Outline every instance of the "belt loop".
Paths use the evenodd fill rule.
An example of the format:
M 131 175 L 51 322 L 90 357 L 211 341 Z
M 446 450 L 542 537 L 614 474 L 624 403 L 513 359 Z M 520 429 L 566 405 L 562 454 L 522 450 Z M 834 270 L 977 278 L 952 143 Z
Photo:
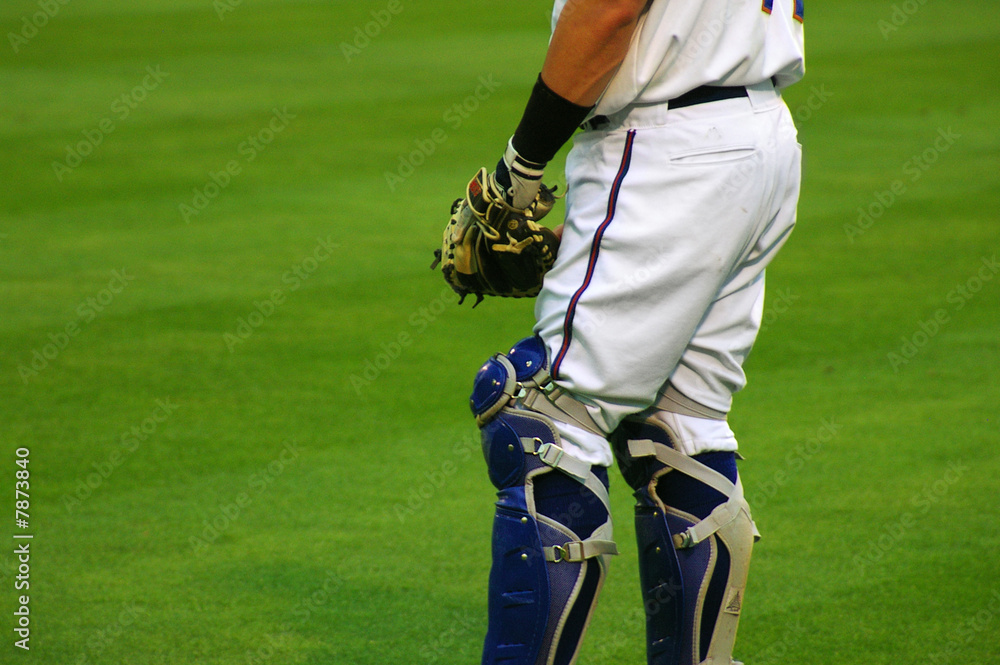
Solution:
M 604 115 L 595 115 L 581 124 L 579 129 L 586 131 L 593 131 L 603 129 L 610 125 L 610 119 Z
M 773 105 L 775 101 L 780 99 L 780 94 L 776 89 L 772 80 L 768 79 L 759 83 L 747 87 L 748 96 L 752 106 L 755 110 L 768 107 Z

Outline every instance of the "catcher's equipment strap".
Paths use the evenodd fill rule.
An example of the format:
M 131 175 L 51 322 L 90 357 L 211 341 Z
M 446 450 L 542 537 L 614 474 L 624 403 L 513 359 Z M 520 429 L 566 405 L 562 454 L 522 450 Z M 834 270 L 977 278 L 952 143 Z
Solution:
M 527 388 L 521 393 L 520 400 L 525 408 L 543 413 L 557 420 L 574 425 L 603 438 L 608 436 L 599 426 L 593 418 L 585 405 L 561 389 L 555 387 L 552 383 L 547 383 L 548 391 L 543 388 Z
M 577 459 L 554 443 L 542 443 L 540 439 L 532 439 L 521 437 L 522 447 L 525 453 L 537 455 L 542 462 L 549 466 L 560 470 L 576 479 L 584 484 L 589 476 L 591 465 L 585 461 Z
M 629 452 L 632 457 L 654 456 L 658 461 L 699 481 L 728 497 L 727 501 L 716 507 L 709 516 L 683 532 L 673 536 L 673 542 L 678 549 L 694 547 L 739 517 L 744 511 L 749 519 L 749 507 L 744 498 L 744 494 L 740 478 L 734 483 L 721 474 L 709 468 L 690 457 L 663 444 L 649 439 L 632 439 L 627 442 Z M 761 536 L 751 518 L 755 540 Z
M 557 563 L 562 562 L 582 562 L 590 558 L 605 555 L 617 555 L 618 551 L 614 541 L 589 538 L 583 541 L 567 542 L 563 544 L 544 548 L 544 552 L 546 561 Z
M 666 388 L 659 393 L 654 409 L 676 413 L 683 415 L 716 420 L 727 420 L 727 414 L 710 408 L 696 402 L 678 391 L 672 384 L 668 384 Z
M 592 465 L 571 455 L 554 442 L 541 443 L 541 439 L 522 437 L 521 442 L 525 453 L 537 455 L 538 459 L 547 466 L 561 471 L 581 483 L 602 502 L 610 514 L 610 501 L 607 489 L 592 472 Z M 546 561 L 556 562 L 565 561 L 576 562 L 602 555 L 618 555 L 616 543 L 610 537 L 610 521 L 597 530 L 591 537 L 581 541 L 572 541 L 544 548 Z M 609 539 L 601 538 L 607 532 Z

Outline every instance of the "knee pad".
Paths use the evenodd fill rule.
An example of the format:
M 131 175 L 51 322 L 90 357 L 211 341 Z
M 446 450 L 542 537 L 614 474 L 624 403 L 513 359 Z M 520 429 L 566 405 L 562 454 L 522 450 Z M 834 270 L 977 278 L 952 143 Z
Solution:
M 477 374 L 471 404 L 481 429 L 483 450 L 491 480 L 498 490 L 492 545 L 493 562 L 489 584 L 489 625 L 483 652 L 483 664 L 528 665 L 568 665 L 573 662 L 603 583 L 609 555 L 616 554 L 609 507 L 607 470 L 577 459 L 563 450 L 555 424 L 549 416 L 526 408 L 519 397 L 545 373 L 546 355 L 540 340 L 530 338 L 519 343 L 509 354 L 493 356 Z
M 612 446 L 623 475 L 636 496 L 635 518 L 641 584 L 647 619 L 647 655 L 649 665 L 733 665 L 732 656 L 753 543 L 758 536 L 736 469 L 736 453 L 706 453 L 690 457 L 675 449 L 668 429 L 661 421 L 651 418 L 640 421 L 625 420 L 612 436 Z

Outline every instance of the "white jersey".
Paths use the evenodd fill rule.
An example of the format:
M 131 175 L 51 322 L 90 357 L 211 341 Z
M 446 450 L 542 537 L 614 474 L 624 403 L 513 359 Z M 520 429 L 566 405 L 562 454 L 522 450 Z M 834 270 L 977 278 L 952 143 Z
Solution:
M 605 115 L 613 113 L 632 103 L 654 103 L 668 101 L 702 85 L 734 86 L 751 85 L 771 79 L 779 89 L 801 80 L 804 73 L 804 54 L 801 0 L 652 0 L 639 22 L 625 60 L 600 99 L 595 113 Z M 572 9 L 572 0 L 556 0 L 553 16 L 553 29 L 561 13 Z

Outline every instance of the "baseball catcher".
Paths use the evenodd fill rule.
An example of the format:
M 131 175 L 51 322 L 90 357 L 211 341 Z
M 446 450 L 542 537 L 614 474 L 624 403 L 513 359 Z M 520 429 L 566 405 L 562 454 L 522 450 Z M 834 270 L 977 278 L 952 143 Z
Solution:
M 737 665 L 733 657 L 756 528 L 739 479 L 737 440 L 727 421 L 733 395 L 747 383 L 743 367 L 763 321 L 765 268 L 783 246 L 795 224 L 802 156 L 792 117 L 780 91 L 803 77 L 803 0 L 556 0 L 547 55 L 521 118 L 492 174 L 480 169 L 453 208 L 437 257 L 447 282 L 461 295 L 536 296 L 533 334 L 485 361 L 475 378 L 470 405 L 480 431 L 487 471 L 497 491 L 483 665 L 573 665 L 616 549 L 608 498 L 608 468 L 616 462 L 634 494 L 637 556 L 648 665 Z M 540 225 L 555 201 L 552 191 L 541 184 L 545 167 L 571 137 L 574 145 L 566 160 L 565 224 L 558 233 Z

